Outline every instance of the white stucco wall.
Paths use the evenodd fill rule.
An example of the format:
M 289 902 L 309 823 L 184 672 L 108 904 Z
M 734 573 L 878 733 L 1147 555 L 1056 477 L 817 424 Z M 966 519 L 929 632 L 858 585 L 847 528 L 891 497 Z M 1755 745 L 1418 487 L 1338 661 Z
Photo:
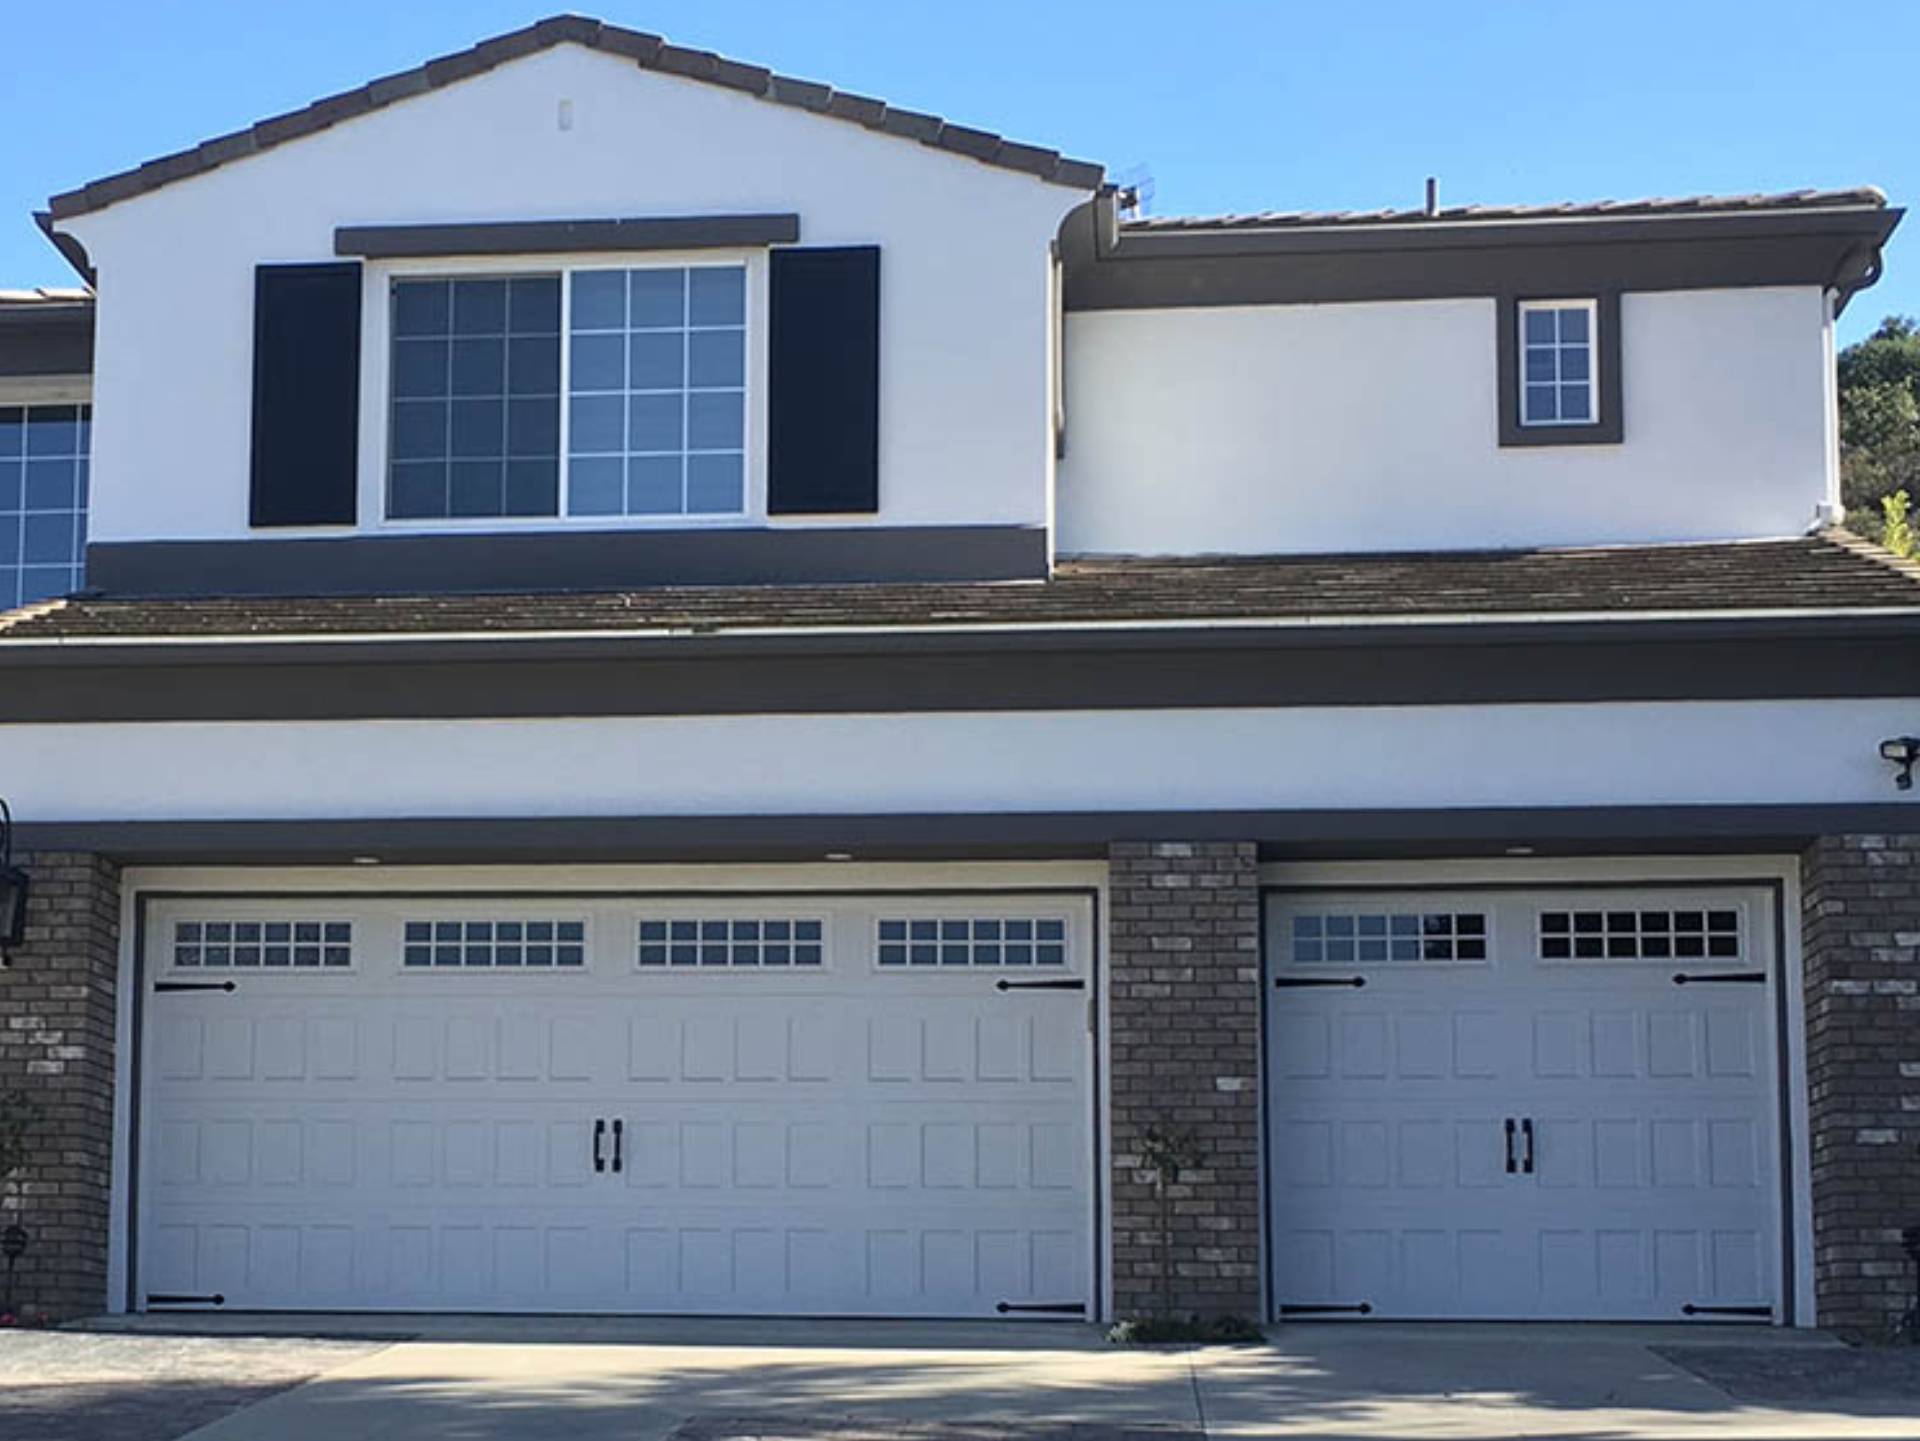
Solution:
M 91 531 L 95 541 L 243 537 L 247 532 L 253 273 L 256 263 L 331 260 L 336 225 L 798 211 L 803 245 L 878 244 L 882 250 L 881 525 L 1045 524 L 1050 480 L 1048 245 L 1082 193 L 725 89 L 651 72 L 598 52 L 567 44 L 65 224 L 87 247 L 100 275 Z M 363 370 L 362 495 L 378 494 L 384 457 L 379 336 L 369 331 Z M 559 126 L 560 100 L 571 100 L 571 128 Z M 370 283 L 369 313 L 384 313 Z
M 1911 722 L 1911 703 L 1895 699 L 892 714 L 0 726 L 14 813 L 36 820 L 852 814 L 1879 803 L 1896 796 L 1878 744 Z
M 1818 504 L 1837 500 L 1826 371 L 1830 358 L 1826 296 L 1814 287 L 1625 294 L 1621 307 L 1624 443 L 1606 446 L 1498 447 L 1495 302 L 1485 298 L 1070 314 L 1066 339 L 1068 446 L 1058 480 L 1061 553 L 1227 553 L 1434 549 L 1652 542 L 1802 534 Z

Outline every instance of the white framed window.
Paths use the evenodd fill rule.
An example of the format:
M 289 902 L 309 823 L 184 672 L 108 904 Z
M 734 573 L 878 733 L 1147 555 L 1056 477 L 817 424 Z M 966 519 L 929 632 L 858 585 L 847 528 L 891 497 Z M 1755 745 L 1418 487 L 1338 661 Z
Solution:
M 745 260 L 581 264 L 521 272 L 402 273 L 390 276 L 385 514 L 389 521 L 742 518 L 749 510 L 750 276 Z
M 83 587 L 87 528 L 88 462 L 91 421 L 90 405 L 37 405 L 0 405 L 0 611 L 64 595 Z
M 1522 427 L 1591 426 L 1600 420 L 1597 383 L 1598 303 L 1594 300 L 1521 301 L 1517 307 L 1519 367 L 1519 420 Z

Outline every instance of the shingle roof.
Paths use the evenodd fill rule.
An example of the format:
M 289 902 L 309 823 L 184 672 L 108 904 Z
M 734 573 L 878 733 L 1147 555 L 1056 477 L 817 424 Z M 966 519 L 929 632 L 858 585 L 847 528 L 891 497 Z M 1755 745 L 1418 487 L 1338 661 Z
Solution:
M 1103 182 L 1101 165 L 1063 157 L 1055 150 L 1022 143 L 810 81 L 796 79 L 709 52 L 672 45 L 659 36 L 566 13 L 350 90 L 53 197 L 49 207 L 55 221 L 83 214 L 311 134 L 394 103 L 448 85 L 559 44 L 576 43 L 633 61 L 640 68 L 725 87 L 775 103 L 815 113 L 1066 186 L 1092 191 Z
M 47 307 L 62 307 L 93 304 L 94 298 L 92 291 L 79 287 L 35 287 L 31 288 L 0 288 L 0 309 L 15 310 L 38 310 Z
M 1420 209 L 1383 209 L 1371 211 L 1282 211 L 1204 216 L 1139 217 L 1122 222 L 1122 230 L 1144 232 L 1258 229 L 1262 230 L 1574 219 L 1675 218 L 1821 209 L 1884 209 L 1888 202 L 1884 191 L 1870 187 L 1724 196 L 1709 195 L 1528 205 L 1475 205 L 1444 207 L 1433 213 Z
M 1907 610 L 1920 616 L 1920 567 L 1840 532 L 1791 540 L 1533 551 L 1174 559 L 1082 559 L 1062 562 L 1048 582 L 669 587 L 608 593 L 223 599 L 77 598 L 0 617 L 0 647 L 38 641 L 554 632 L 723 631 L 808 628 L 928 628 L 1121 624 L 1456 620 L 1548 616 Z

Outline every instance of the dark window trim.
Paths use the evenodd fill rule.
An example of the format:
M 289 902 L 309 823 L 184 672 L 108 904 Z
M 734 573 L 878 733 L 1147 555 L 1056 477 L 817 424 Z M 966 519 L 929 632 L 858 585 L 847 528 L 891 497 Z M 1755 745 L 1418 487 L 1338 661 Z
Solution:
M 733 215 L 400 225 L 341 226 L 334 230 L 335 254 L 373 259 L 736 248 L 796 243 L 801 221 L 796 213 L 758 213 Z
M 1509 291 L 1495 297 L 1498 407 L 1498 444 L 1502 447 L 1578 446 L 1622 443 L 1624 436 L 1623 414 L 1621 292 L 1616 288 L 1585 294 L 1521 294 Z M 1520 420 L 1519 333 L 1521 304 L 1546 301 L 1593 301 L 1595 308 L 1595 334 L 1598 419 L 1589 425 L 1523 425 Z

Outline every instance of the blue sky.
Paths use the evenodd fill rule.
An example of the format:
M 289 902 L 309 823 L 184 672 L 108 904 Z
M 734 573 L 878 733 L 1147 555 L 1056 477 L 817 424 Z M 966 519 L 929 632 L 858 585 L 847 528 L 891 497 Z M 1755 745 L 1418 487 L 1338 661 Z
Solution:
M 600 17 L 1101 161 L 1116 175 L 1151 174 L 1155 213 L 1418 204 L 1425 175 L 1438 174 L 1444 202 L 1520 202 L 1878 183 L 1898 205 L 1920 198 L 1910 85 L 1920 53 L 1920 7 L 1909 0 L 1860 0 L 1840 13 L 1799 0 L 1587 0 L 1383 0 L 1341 5 L 1275 0 L 970 0 L 965 4 L 892 0 L 575 0 Z M 103 0 L 83 6 L 11 4 L 0 71 L 0 284 L 70 284 L 72 276 L 30 222 L 50 194 L 511 28 L 562 7 L 502 0 Z M 1858 339 L 1886 312 L 1920 314 L 1920 215 L 1889 247 L 1886 278 L 1848 308 L 1841 338 Z

